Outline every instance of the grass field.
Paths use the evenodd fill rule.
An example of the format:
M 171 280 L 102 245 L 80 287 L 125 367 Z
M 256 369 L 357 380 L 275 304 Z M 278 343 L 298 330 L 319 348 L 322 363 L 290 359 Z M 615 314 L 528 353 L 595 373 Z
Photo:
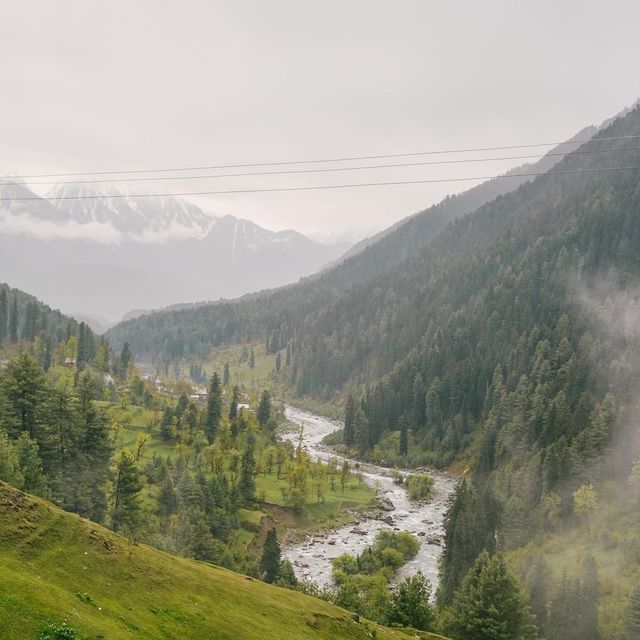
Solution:
M 0 640 L 35 640 L 44 624 L 66 622 L 87 638 L 115 640 L 219 640 L 230 639 L 265 640 L 402 639 L 436 637 L 407 630 L 390 630 L 364 621 L 356 622 L 350 613 L 319 600 L 259 582 L 217 567 L 171 556 L 143 545 L 136 545 L 97 525 L 0 483 Z
M 352 511 L 366 509 L 374 501 L 375 491 L 364 483 L 360 483 L 355 478 L 345 486 L 344 493 L 336 482 L 335 490 L 327 488 L 323 502 L 318 503 L 317 498 L 310 493 L 303 513 L 290 515 L 279 529 L 290 539 L 298 539 L 304 537 L 307 533 L 339 526 L 352 520 Z M 115 404 L 102 402 L 98 403 L 107 410 L 112 421 L 116 424 L 115 444 L 117 448 L 133 448 L 138 434 L 143 433 L 149 435 L 149 439 L 142 451 L 141 460 L 142 465 L 151 460 L 155 454 L 168 458 L 175 454 L 174 445 L 163 441 L 159 435 L 158 421 L 161 414 L 157 411 L 133 405 L 125 407 Z M 260 473 L 256 476 L 256 494 L 260 501 L 267 504 L 253 511 L 258 522 L 262 516 L 269 515 L 269 505 L 284 507 L 283 489 L 287 486 L 285 478 L 278 479 L 275 471 L 271 475 Z M 234 549 L 248 546 L 253 539 L 253 532 L 241 528 L 237 533 L 233 545 Z M 143 500 L 148 501 L 148 488 L 143 490 Z

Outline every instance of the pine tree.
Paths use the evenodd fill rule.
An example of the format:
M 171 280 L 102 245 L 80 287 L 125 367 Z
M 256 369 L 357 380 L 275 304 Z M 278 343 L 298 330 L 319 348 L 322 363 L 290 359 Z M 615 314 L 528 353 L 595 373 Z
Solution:
M 8 336 L 9 310 L 9 305 L 8 298 L 6 290 L 3 287 L 0 293 L 0 344 L 6 340 Z
M 172 409 L 170 406 L 166 406 L 163 411 L 163 413 L 160 424 L 160 434 L 163 440 L 167 441 L 171 440 L 174 436 L 174 432 L 173 428 L 174 424 L 174 414 Z
M 398 586 L 391 598 L 391 612 L 389 618 L 390 623 L 397 623 L 405 627 L 411 627 L 421 630 L 430 630 L 434 623 L 435 613 L 430 601 L 431 585 L 419 570 L 415 575 L 405 578 Z
M 281 352 L 277 352 L 275 359 L 275 370 L 278 374 L 281 370 L 282 365 L 281 356 Z
M 240 389 L 238 385 L 234 385 L 232 393 L 232 397 L 230 405 L 229 414 L 229 419 L 233 421 L 237 418 L 238 414 L 238 408 L 240 397 Z
M 107 507 L 105 492 L 104 488 L 109 474 L 109 464 L 112 453 L 112 447 L 110 435 L 110 424 L 104 409 L 98 407 L 94 401 L 96 395 L 95 380 L 88 372 L 84 372 L 80 375 L 76 388 L 78 420 L 80 427 L 81 450 L 84 458 L 85 468 L 83 475 L 82 489 L 84 508 L 77 511 L 97 522 L 101 522 L 104 518 Z
M 30 302 L 26 304 L 24 324 L 22 332 L 22 339 L 25 341 L 33 341 L 36 335 L 37 319 L 38 310 L 35 302 Z
M 399 452 L 399 456 L 407 456 L 408 452 L 408 428 L 406 420 L 403 419 L 401 423 L 400 429 Z
M 132 360 L 132 355 L 129 346 L 128 342 L 125 342 L 122 349 L 120 356 L 120 361 L 121 373 L 122 377 L 127 378 L 128 370 Z
M 450 634 L 457 640 L 533 640 L 538 637 L 528 605 L 515 577 L 508 568 L 503 557 L 499 555 L 491 556 L 486 552 L 482 552 L 463 580 L 461 588 L 456 592 L 452 608 L 452 614 Z
M 210 444 L 214 441 L 217 433 L 222 413 L 222 389 L 218 373 L 214 372 L 211 378 L 208 395 L 207 408 L 205 422 L 205 432 Z
M 457 487 L 450 499 L 444 521 L 445 531 L 445 547 L 439 562 L 440 576 L 440 584 L 438 592 L 438 601 L 443 604 L 451 603 L 455 590 L 458 589 L 464 577 L 480 553 L 485 550 L 491 553 L 495 550 L 495 540 L 498 521 L 498 507 L 492 495 L 485 491 L 474 490 L 464 479 Z
M 352 395 L 349 395 L 346 402 L 345 411 L 345 418 L 344 435 L 343 437 L 345 445 L 352 446 L 355 441 L 355 410 L 356 412 L 355 400 Z
M 258 421 L 261 426 L 265 426 L 269 423 L 271 416 L 271 397 L 269 391 L 265 390 L 261 393 L 257 414 Z
M 239 490 L 245 504 L 251 504 L 255 501 L 256 493 L 255 471 L 256 465 L 255 460 L 253 443 L 249 441 L 242 457 L 239 484 Z
M 262 579 L 268 583 L 274 583 L 278 578 L 281 561 L 281 549 L 278 542 L 276 528 L 272 527 L 267 534 L 263 548 L 263 551 L 260 563 L 260 567 L 262 574 Z
M 86 353 L 86 339 L 85 335 L 86 331 L 86 326 L 84 322 L 81 322 L 78 329 L 77 352 L 76 360 L 79 367 L 83 366 L 87 360 Z
M 12 343 L 18 343 L 18 306 L 17 295 L 18 294 L 14 293 L 11 304 L 9 322 L 9 338 Z
M 36 440 L 39 433 L 40 417 L 40 410 L 43 406 L 45 398 L 45 381 L 43 371 L 31 356 L 23 352 L 11 360 L 2 374 L 0 381 L 0 388 L 7 402 L 6 408 L 9 414 L 7 418 L 8 424 L 6 425 L 10 434 L 16 437 L 22 432 L 27 432 L 32 439 Z
M 24 476 L 20 467 L 20 457 L 15 444 L 7 435 L 3 430 L 0 430 L 0 480 L 9 483 L 21 490 L 24 486 Z
M 411 425 L 414 431 L 419 429 L 424 425 L 425 413 L 425 387 L 422 375 L 419 371 L 415 377 L 413 383 L 412 392 Z
M 20 470 L 24 478 L 23 486 L 19 487 L 30 493 L 44 497 L 48 497 L 47 479 L 43 471 L 42 462 L 39 454 L 37 442 L 33 441 L 24 431 L 15 442 L 16 450 L 19 461 Z
M 119 532 L 125 530 L 132 532 L 137 528 L 140 511 L 139 495 L 142 488 L 142 482 L 133 455 L 127 450 L 122 450 L 119 457 L 116 468 L 116 476 L 114 482 L 114 490 L 112 514 L 112 527 L 114 531 Z
M 253 348 L 251 348 L 249 358 L 249 366 L 251 369 L 255 368 L 255 356 Z
M 225 387 L 229 385 L 230 381 L 230 371 L 229 364 L 227 361 L 224 365 L 223 374 L 223 383 Z
M 51 338 L 46 334 L 43 338 L 43 343 L 42 358 L 41 365 L 45 373 L 49 371 L 52 363 L 51 352 Z

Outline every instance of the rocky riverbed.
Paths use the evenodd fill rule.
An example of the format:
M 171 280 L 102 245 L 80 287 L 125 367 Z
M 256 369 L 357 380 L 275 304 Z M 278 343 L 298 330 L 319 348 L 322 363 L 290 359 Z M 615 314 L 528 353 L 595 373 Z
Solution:
M 435 479 L 433 496 L 428 502 L 420 503 L 410 501 L 404 487 L 396 485 L 389 469 L 368 463 L 360 463 L 360 471 L 368 484 L 377 488 L 378 492 L 376 508 L 364 516 L 360 516 L 357 522 L 326 533 L 314 535 L 302 542 L 288 547 L 283 554 L 292 562 L 297 578 L 315 581 L 321 587 L 332 585 L 331 560 L 344 553 L 357 554 L 372 543 L 377 533 L 384 529 L 409 532 L 417 536 L 420 543 L 420 549 L 416 557 L 408 563 L 397 573 L 396 580 L 421 570 L 436 589 L 437 583 L 437 562 L 442 550 L 443 522 L 447 501 L 456 484 L 456 479 L 443 473 L 428 471 Z M 341 464 L 345 458 L 330 451 L 321 443 L 325 436 L 342 426 L 331 420 L 287 405 L 285 414 L 290 422 L 303 428 L 303 442 L 312 457 L 325 461 L 336 457 Z M 299 432 L 293 432 L 283 436 L 297 443 Z M 355 465 L 357 461 L 349 460 L 350 464 Z

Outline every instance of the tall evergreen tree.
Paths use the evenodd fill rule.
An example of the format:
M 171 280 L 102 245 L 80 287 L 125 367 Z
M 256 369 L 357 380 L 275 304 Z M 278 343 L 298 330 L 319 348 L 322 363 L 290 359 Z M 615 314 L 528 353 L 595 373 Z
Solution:
M 130 365 L 132 360 L 132 355 L 129 346 L 128 342 L 125 342 L 122 349 L 120 356 L 120 360 L 121 376 L 126 377 Z
M 445 549 L 439 560 L 440 584 L 438 592 L 438 601 L 444 604 L 450 604 L 464 577 L 481 552 L 485 550 L 492 554 L 495 550 L 498 521 L 498 507 L 492 495 L 486 491 L 473 489 L 464 479 L 457 487 L 449 502 L 444 521 L 445 529 Z
M 407 456 L 408 452 L 408 426 L 406 420 L 402 419 L 400 427 L 399 452 L 399 456 Z
M 139 495 L 142 488 L 142 481 L 133 456 L 128 450 L 122 450 L 116 466 L 111 524 L 114 531 L 119 532 L 125 530 L 132 532 L 137 528 L 139 521 L 140 508 Z
M 205 422 L 205 432 L 210 444 L 214 441 L 216 436 L 222 414 L 222 389 L 220 379 L 217 372 L 214 372 L 211 378 L 208 393 L 207 408 Z
M 83 372 L 80 376 L 76 387 L 78 419 L 81 431 L 81 446 L 84 464 L 83 483 L 83 502 L 87 513 L 78 508 L 78 512 L 97 522 L 101 522 L 104 518 L 107 506 L 104 486 L 108 478 L 112 448 L 109 422 L 103 409 L 98 407 L 94 401 L 96 393 L 95 380 L 88 372 Z
M 423 378 L 420 372 L 417 372 L 413 382 L 412 391 L 411 425 L 414 430 L 418 430 L 424 425 L 425 413 L 425 387 Z
M 17 293 L 14 293 L 11 303 L 10 311 L 9 324 L 9 338 L 12 343 L 18 343 L 18 306 Z
M 345 407 L 345 416 L 344 435 L 343 437 L 345 445 L 352 446 L 355 441 L 355 420 L 356 406 L 354 397 L 350 394 L 347 399 Z
M 261 393 L 257 414 L 258 421 L 262 427 L 269 423 L 271 416 L 271 397 L 269 391 L 265 390 Z
M 229 419 L 233 421 L 237 418 L 238 414 L 238 408 L 240 397 L 240 389 L 238 385 L 234 385 L 232 395 L 229 412 Z
M 86 362 L 87 358 L 86 349 L 86 326 L 84 322 L 81 322 L 78 329 L 77 351 L 77 355 L 76 357 L 78 366 L 83 366 Z
M 405 578 L 398 586 L 391 598 L 391 605 L 390 622 L 400 624 L 405 627 L 411 627 L 421 630 L 430 630 L 434 623 L 435 613 L 430 601 L 431 585 L 419 570 L 415 575 Z
M 21 488 L 30 493 L 48 498 L 49 495 L 47 483 L 47 479 L 43 471 L 42 461 L 39 452 L 37 443 L 28 436 L 24 431 L 15 442 L 21 472 L 24 478 L 24 482 Z
M 40 418 L 40 412 L 45 399 L 45 381 L 43 371 L 31 356 L 26 353 L 22 353 L 10 361 L 0 378 L 0 389 L 7 402 L 6 407 L 8 413 L 5 417 L 5 426 L 11 435 L 16 437 L 22 432 L 27 432 L 32 439 L 36 440 L 39 434 Z
M 6 340 L 8 336 L 9 312 L 9 303 L 7 293 L 3 287 L 0 291 L 0 344 Z
M 160 423 L 160 434 L 163 440 L 167 441 L 171 440 L 174 436 L 173 425 L 174 427 L 174 414 L 173 410 L 170 406 L 166 406 L 163 411 L 163 414 Z
M 503 557 L 499 555 L 491 556 L 486 552 L 482 552 L 464 579 L 461 588 L 456 592 L 452 608 L 451 633 L 456 640 L 534 640 L 538 637 L 528 605 L 515 577 L 508 568 Z
M 223 383 L 225 387 L 229 385 L 230 381 L 230 369 L 229 364 L 227 361 L 224 365 L 223 374 Z
M 263 580 L 268 583 L 273 583 L 277 580 L 279 573 L 281 561 L 281 549 L 277 537 L 275 526 L 268 531 L 265 541 L 261 558 L 260 565 Z
M 256 465 L 255 461 L 254 448 L 253 442 L 249 441 L 242 456 L 240 473 L 239 486 L 240 493 L 246 505 L 247 504 L 252 504 L 255 500 L 256 491 L 255 472 Z

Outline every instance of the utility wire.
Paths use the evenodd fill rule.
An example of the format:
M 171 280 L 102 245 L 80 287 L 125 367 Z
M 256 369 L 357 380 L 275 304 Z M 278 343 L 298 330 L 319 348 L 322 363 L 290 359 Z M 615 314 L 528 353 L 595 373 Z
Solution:
M 22 175 L 15 175 L 10 177 L 21 179 L 78 176 L 109 175 L 143 173 L 155 173 L 223 169 L 286 165 L 313 164 L 336 162 L 371 160 L 390 158 L 396 158 L 427 155 L 499 151 L 550 146 L 587 144 L 592 142 L 611 141 L 640 138 L 640 134 L 622 136 L 594 138 L 586 140 L 567 141 L 505 146 L 441 150 L 434 150 L 404 153 L 372 155 L 303 160 L 279 161 L 201 166 L 182 167 L 176 168 L 137 169 L 110 171 L 75 172 Z
M 398 163 L 343 167 L 336 167 L 305 169 L 295 169 L 204 175 L 135 177 L 131 178 L 106 178 L 86 180 L 48 181 L 29 182 L 29 186 L 58 185 L 72 185 L 93 184 L 110 182 L 139 182 L 177 180 L 217 179 L 221 178 L 262 176 L 336 172 L 389 168 L 442 165 L 467 163 L 521 160 L 560 156 L 565 157 L 581 154 L 593 154 L 610 153 L 622 151 L 640 151 L 640 147 L 624 147 L 611 149 L 578 150 L 565 152 L 552 152 L 545 154 L 477 158 L 473 159 L 438 160 L 408 163 Z M 6 182 L 0 178 L 0 185 L 13 186 L 23 185 L 23 182 Z
M 630 165 L 628 166 L 606 167 L 598 168 L 525 173 L 488 176 L 397 181 L 358 183 L 294 187 L 270 188 L 238 189 L 210 191 L 197 191 L 174 193 L 151 193 L 129 194 L 95 195 L 63 196 L 55 199 L 55 201 L 68 200 L 79 200 L 129 198 L 169 197 L 213 195 L 242 194 L 274 192 L 287 192 L 321 190 L 339 189 L 363 187 L 458 182 L 469 181 L 481 181 L 497 179 L 578 174 L 613 172 L 617 171 L 640 170 L 640 165 Z M 39 197 L 26 197 L 10 198 L 2 197 L 0 201 L 33 201 L 43 199 Z

